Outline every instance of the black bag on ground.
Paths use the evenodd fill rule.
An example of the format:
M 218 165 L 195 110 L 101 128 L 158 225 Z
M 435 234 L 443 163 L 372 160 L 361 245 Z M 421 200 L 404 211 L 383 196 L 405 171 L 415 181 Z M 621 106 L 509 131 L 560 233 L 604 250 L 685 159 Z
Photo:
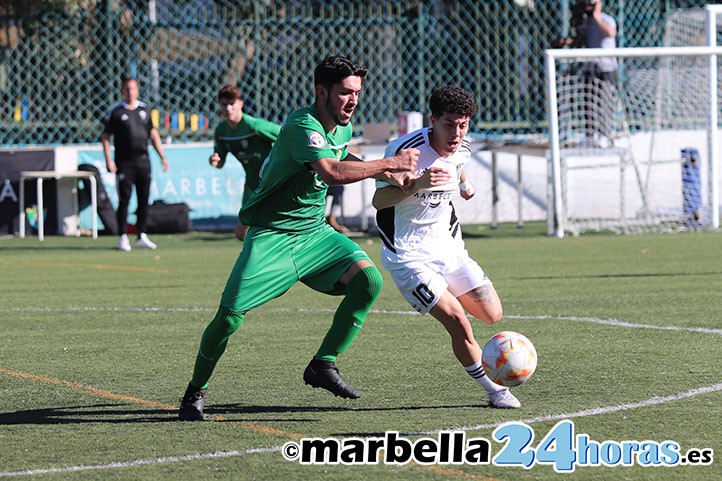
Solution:
M 190 207 L 185 203 L 178 203 L 168 204 L 161 200 L 157 200 L 148 206 L 147 217 L 147 227 L 148 233 L 181 233 L 191 231 L 191 222 L 189 217 Z
M 116 210 L 110 201 L 100 176 L 99 170 L 94 165 L 88 164 L 82 164 L 78 166 L 78 170 L 90 172 L 95 176 L 97 188 L 97 213 L 105 228 L 104 233 L 111 235 L 118 235 L 118 228 Z M 79 209 L 81 210 L 91 205 L 90 184 L 89 179 L 82 179 L 84 188 L 79 195 Z

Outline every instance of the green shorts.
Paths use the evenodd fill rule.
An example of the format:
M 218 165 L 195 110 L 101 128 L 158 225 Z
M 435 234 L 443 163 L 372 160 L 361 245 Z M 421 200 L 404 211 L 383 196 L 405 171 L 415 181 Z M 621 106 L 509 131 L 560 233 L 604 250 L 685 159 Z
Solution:
M 227 282 L 221 300 L 221 306 L 243 314 L 283 294 L 299 280 L 314 290 L 332 295 L 341 295 L 345 289 L 337 282 L 351 265 L 360 260 L 366 260 L 371 262 L 369 257 L 355 242 L 328 226 L 310 233 L 288 233 L 256 227 L 250 228 L 244 240 L 244 245 Z

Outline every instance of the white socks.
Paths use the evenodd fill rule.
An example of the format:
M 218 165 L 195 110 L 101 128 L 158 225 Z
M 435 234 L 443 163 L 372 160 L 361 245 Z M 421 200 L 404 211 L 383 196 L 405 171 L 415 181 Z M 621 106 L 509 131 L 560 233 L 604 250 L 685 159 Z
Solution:
M 470 366 L 465 366 L 464 368 L 467 372 L 477 383 L 483 387 L 487 394 L 491 394 L 499 391 L 504 389 L 503 387 L 497 384 L 490 380 L 486 374 L 483 369 L 481 360 L 480 360 Z

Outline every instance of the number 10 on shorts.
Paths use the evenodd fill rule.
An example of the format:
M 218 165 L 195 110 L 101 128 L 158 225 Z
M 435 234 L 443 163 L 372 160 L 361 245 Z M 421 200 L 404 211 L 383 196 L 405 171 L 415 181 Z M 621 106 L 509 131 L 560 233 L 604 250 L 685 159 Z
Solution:
M 493 464 L 499 466 L 521 466 L 529 470 L 536 464 L 553 465 L 556 472 L 573 472 L 577 466 L 630 466 L 635 465 L 656 467 L 660 466 L 695 465 L 711 464 L 713 460 L 713 449 L 689 449 L 685 455 L 681 453 L 680 445 L 676 442 L 667 440 L 662 442 L 648 441 L 594 441 L 586 434 L 575 435 L 574 423 L 569 420 L 563 420 L 556 424 L 536 446 L 532 447 L 535 431 L 525 423 L 517 422 L 508 423 L 496 428 L 492 435 L 494 440 L 505 444 L 492 460 Z

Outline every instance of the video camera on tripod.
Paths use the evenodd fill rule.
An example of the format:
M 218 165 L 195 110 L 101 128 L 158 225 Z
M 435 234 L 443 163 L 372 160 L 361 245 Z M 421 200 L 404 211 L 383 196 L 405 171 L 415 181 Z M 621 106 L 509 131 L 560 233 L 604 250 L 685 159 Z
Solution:
M 588 22 L 592 20 L 593 13 L 595 6 L 599 0 L 577 0 L 572 6 L 571 11 L 570 28 L 571 36 L 568 38 L 561 38 L 555 39 L 552 43 L 553 48 L 559 48 L 566 45 L 576 48 L 586 48 L 586 30 Z

